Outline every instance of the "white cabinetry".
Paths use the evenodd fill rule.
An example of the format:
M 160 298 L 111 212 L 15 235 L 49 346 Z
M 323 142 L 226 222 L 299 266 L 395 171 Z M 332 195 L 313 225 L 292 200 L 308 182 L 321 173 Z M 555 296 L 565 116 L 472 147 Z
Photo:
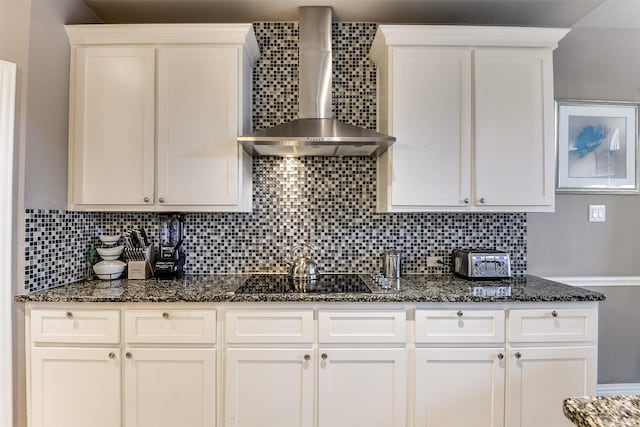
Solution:
M 405 310 L 361 310 L 335 311 L 319 310 L 317 314 L 319 338 L 314 338 L 313 327 L 314 310 L 270 310 L 230 310 L 226 312 L 225 325 L 227 346 L 225 352 L 225 427 L 299 426 L 342 427 L 357 425 L 377 427 L 405 427 L 407 366 Z M 313 413 L 319 414 L 317 424 Z
M 597 375 L 597 309 L 589 309 L 553 308 L 548 309 L 510 310 L 508 325 L 509 332 L 507 358 L 508 362 L 507 393 L 508 391 L 506 426 L 511 427 L 533 427 L 542 425 L 552 427 L 569 427 L 573 425 L 563 414 L 562 403 L 565 398 L 573 396 L 594 395 L 596 391 Z
M 415 401 L 415 427 L 463 427 L 467 426 L 500 427 L 504 426 L 505 388 L 505 319 L 503 310 L 476 310 L 467 308 L 448 310 L 416 310 Z
M 71 305 L 52 308 L 35 308 L 28 310 L 29 334 L 29 427 L 83 426 L 92 425 L 108 427 L 172 427 L 178 425 L 197 427 L 214 427 L 216 423 L 216 374 L 215 333 L 216 318 L 214 310 L 180 309 L 168 307 L 143 310 L 113 309 L 89 309 Z M 121 320 L 125 337 L 120 340 Z
M 378 130 L 395 135 L 397 142 L 378 159 L 378 211 L 554 211 L 554 121 L 552 51 L 568 30 L 486 27 L 405 26 L 381 25 L 371 48 L 371 57 L 378 67 Z
M 251 70 L 259 54 L 251 24 L 208 24 L 201 25 L 83 25 L 66 27 L 72 46 L 71 69 L 69 173 L 69 205 L 74 210 L 137 210 L 246 211 L 251 209 L 251 160 L 236 143 L 237 134 L 250 131 L 251 115 Z

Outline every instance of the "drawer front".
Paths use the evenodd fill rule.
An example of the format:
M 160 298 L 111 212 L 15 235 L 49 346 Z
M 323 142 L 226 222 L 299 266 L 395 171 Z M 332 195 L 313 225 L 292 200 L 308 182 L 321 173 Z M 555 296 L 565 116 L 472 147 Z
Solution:
M 116 344 L 120 342 L 120 318 L 118 310 L 99 310 L 71 309 L 32 309 L 30 315 L 30 333 L 32 342 L 49 343 L 93 343 Z
M 595 341 L 597 337 L 597 308 L 588 309 L 556 308 L 551 307 L 546 309 L 511 310 L 509 314 L 509 341 L 516 342 L 552 342 Z
M 503 343 L 505 339 L 505 315 L 503 310 L 483 310 L 462 309 L 458 310 L 416 310 L 416 343 Z
M 216 310 L 189 310 L 175 309 L 157 310 L 126 310 L 124 316 L 125 327 L 124 331 L 126 343 L 164 343 L 205 344 L 213 344 L 216 340 Z
M 319 343 L 406 343 L 406 314 L 404 310 L 366 311 L 361 312 L 347 311 L 324 311 L 320 310 L 318 316 L 318 327 Z
M 230 310 L 225 313 L 225 339 L 227 343 L 254 343 L 258 344 L 265 343 L 289 343 L 298 344 L 302 343 L 309 344 L 313 343 L 314 338 L 313 325 L 313 311 L 309 310 L 301 311 L 289 311 L 285 310 L 271 311 L 249 310 Z

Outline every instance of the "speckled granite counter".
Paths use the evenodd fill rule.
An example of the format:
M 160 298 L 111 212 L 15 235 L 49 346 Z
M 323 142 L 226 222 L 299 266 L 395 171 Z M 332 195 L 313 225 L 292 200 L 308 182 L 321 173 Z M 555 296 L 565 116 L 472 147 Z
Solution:
M 565 400 L 563 407 L 566 417 L 579 427 L 640 427 L 640 396 L 611 396 L 609 397 L 593 397 L 571 398 Z
M 381 293 L 309 293 L 235 294 L 234 291 L 248 275 L 203 275 L 201 276 L 187 276 L 183 279 L 170 281 L 142 280 L 87 281 L 79 282 L 29 294 L 16 295 L 14 299 L 18 302 L 278 302 L 543 302 L 600 301 L 606 299 L 603 294 L 551 281 L 533 276 L 529 276 L 503 281 L 481 281 L 477 282 L 460 279 L 450 275 L 409 275 L 401 279 L 400 291 L 388 291 Z M 510 287 L 511 296 L 474 296 L 474 287 Z M 362 275 L 363 280 L 371 285 L 370 276 Z

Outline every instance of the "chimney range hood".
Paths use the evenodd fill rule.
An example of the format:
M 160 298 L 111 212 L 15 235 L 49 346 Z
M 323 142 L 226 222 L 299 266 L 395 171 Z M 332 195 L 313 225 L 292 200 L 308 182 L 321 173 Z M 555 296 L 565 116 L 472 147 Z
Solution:
M 299 119 L 283 124 L 238 137 L 238 141 L 249 154 L 268 156 L 364 156 L 379 155 L 395 142 L 395 137 L 390 136 L 341 122 L 333 118 L 331 110 L 332 82 L 331 24 L 332 18 L 332 8 L 327 6 L 299 6 Z

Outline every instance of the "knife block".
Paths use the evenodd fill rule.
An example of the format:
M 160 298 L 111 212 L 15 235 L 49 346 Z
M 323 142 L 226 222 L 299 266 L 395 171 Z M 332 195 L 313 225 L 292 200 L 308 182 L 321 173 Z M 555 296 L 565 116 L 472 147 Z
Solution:
M 145 259 L 143 262 L 142 260 L 136 261 L 132 260 L 128 261 L 127 268 L 128 280 L 142 280 L 150 278 L 153 274 L 152 269 L 154 258 L 155 253 L 152 245 L 148 245 L 145 250 Z

